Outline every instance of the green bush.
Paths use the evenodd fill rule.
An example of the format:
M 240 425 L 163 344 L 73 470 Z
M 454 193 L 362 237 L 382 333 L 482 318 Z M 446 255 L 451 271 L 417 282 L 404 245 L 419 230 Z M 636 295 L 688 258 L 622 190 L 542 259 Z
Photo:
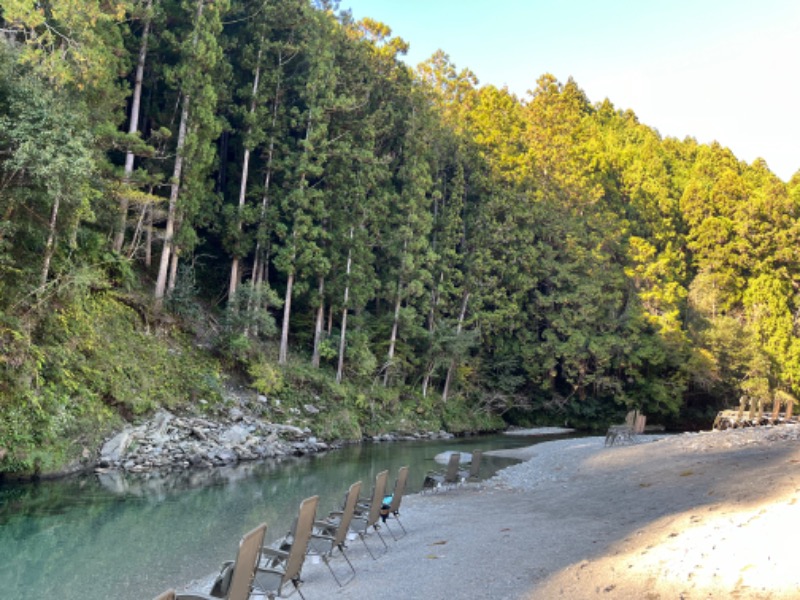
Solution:
M 283 376 L 280 370 L 264 359 L 252 363 L 249 367 L 248 372 L 252 379 L 252 387 L 261 394 L 268 395 L 279 394 L 283 388 Z

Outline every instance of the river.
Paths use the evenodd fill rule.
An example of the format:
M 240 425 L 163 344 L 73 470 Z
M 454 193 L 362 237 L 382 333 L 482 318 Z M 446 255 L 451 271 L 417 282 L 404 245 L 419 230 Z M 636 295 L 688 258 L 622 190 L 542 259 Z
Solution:
M 425 442 L 366 443 L 312 456 L 246 464 L 230 468 L 187 472 L 177 476 L 124 478 L 113 474 L 91 474 L 62 480 L 23 484 L 0 484 L 0 596 L 5 600 L 147 600 L 169 587 L 178 587 L 217 571 L 222 561 L 234 558 L 240 536 L 260 522 L 268 523 L 267 540 L 274 540 L 286 533 L 302 498 L 316 494 L 320 495 L 319 515 L 338 508 L 350 483 L 361 479 L 367 492 L 378 470 L 389 469 L 389 486 L 393 485 L 399 466 L 410 466 L 407 494 L 420 490 L 426 471 L 439 467 L 432 458 L 445 450 L 513 448 L 550 440 L 556 437 L 529 437 L 498 435 Z M 485 456 L 480 475 L 485 478 L 514 461 Z

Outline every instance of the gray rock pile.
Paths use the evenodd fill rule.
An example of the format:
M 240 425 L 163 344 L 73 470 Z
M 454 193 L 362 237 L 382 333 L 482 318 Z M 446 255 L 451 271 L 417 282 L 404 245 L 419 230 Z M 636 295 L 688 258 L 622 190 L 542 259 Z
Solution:
M 133 473 L 163 472 L 202 469 L 235 465 L 245 462 L 305 455 L 325 451 L 336 446 L 316 438 L 310 429 L 287 424 L 274 424 L 261 419 L 238 407 L 233 407 L 223 417 L 214 419 L 197 416 L 179 416 L 162 409 L 147 421 L 137 426 L 128 426 L 103 444 L 95 469 L 99 473 L 118 471 Z M 374 442 L 386 442 L 416 439 L 445 439 L 453 436 L 443 431 L 433 432 L 403 433 L 391 432 L 368 438 Z M 315 414 L 316 407 L 308 405 L 303 408 L 309 414 Z
M 209 468 L 236 464 L 242 462 L 308 454 L 328 450 L 330 445 L 315 438 L 309 429 L 302 429 L 294 426 L 269 423 L 233 408 L 224 420 L 217 421 L 195 416 L 191 417 L 177 416 L 167 411 L 159 411 L 152 419 L 141 425 L 127 427 L 103 444 L 97 466 L 98 470 L 118 469 L 134 473 L 155 470 L 181 470 L 191 468 Z

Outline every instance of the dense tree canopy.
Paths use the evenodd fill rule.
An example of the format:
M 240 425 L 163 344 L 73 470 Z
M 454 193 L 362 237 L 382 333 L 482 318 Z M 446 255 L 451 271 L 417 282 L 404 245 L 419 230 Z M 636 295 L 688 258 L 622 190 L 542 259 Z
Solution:
M 782 183 L 760 159 L 749 166 L 720 145 L 663 137 L 608 100 L 592 104 L 577 83 L 542 75 L 525 98 L 480 82 L 441 51 L 413 70 L 401 61 L 408 46 L 384 24 L 337 12 L 331 3 L 300 0 L 76 0 L 35 3 L 1 0 L 0 19 L 0 431 L 14 430 L 16 438 L 0 433 L 0 462 L 9 446 L 48 442 L 84 418 L 124 405 L 144 413 L 162 402 L 153 390 L 137 386 L 132 396 L 98 382 L 91 360 L 103 338 L 71 343 L 65 335 L 105 305 L 145 320 L 143 346 L 173 314 L 184 319 L 200 306 L 216 315 L 210 342 L 217 357 L 253 378 L 255 388 L 278 390 L 283 366 L 307 362 L 339 385 L 350 381 L 364 397 L 396 389 L 399 402 L 412 411 L 458 403 L 472 411 L 505 415 L 510 420 L 588 424 L 605 422 L 631 407 L 680 422 L 704 423 L 717 409 L 745 398 L 785 401 L 800 393 L 800 220 L 800 177 Z

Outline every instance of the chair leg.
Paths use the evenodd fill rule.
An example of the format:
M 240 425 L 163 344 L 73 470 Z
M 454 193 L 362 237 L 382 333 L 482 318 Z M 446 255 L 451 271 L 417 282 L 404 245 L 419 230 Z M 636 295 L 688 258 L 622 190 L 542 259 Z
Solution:
M 295 578 L 297 579 L 292 579 L 292 584 L 302 600 L 306 600 L 300 588 L 300 584 L 301 582 L 299 578 Z
M 395 520 L 396 520 L 403 532 L 403 536 L 407 534 L 407 532 L 401 521 L 399 517 L 399 511 L 397 511 L 393 513 Z
M 336 574 L 333 569 L 330 563 L 330 556 L 323 556 L 323 560 L 334 578 L 339 586 L 342 587 L 351 581 L 355 577 L 356 573 L 354 568 L 349 558 L 346 554 L 343 545 L 338 547 L 341 554 L 347 563 L 351 571 L 351 575 L 346 581 L 342 582 Z
M 359 532 L 358 534 L 368 551 L 373 560 L 377 560 L 378 556 L 375 555 L 369 546 L 366 541 L 366 535 L 368 531 L 366 530 L 363 532 Z M 385 548 L 384 552 L 381 555 L 385 554 L 388 550 L 388 546 L 382 535 L 380 533 L 377 526 L 373 526 L 374 529 Z
M 385 521 L 386 527 L 395 542 L 396 541 L 408 534 L 399 518 L 399 513 L 392 513 L 395 519 L 403 532 L 403 535 L 395 535 L 392 529 L 388 524 L 388 519 Z
M 389 532 L 392 538 L 395 542 L 397 542 L 399 538 L 395 535 L 391 528 L 388 524 L 388 520 L 383 522 L 386 526 L 387 531 Z

